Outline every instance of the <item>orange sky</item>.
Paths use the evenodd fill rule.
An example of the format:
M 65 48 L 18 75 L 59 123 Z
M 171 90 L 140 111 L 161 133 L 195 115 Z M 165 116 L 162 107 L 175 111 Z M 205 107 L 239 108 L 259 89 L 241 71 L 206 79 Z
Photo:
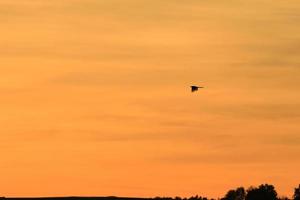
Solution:
M 279 194 L 291 196 L 300 179 L 300 128 L 299 124 L 300 110 L 300 5 L 298 0 L 271 1 L 267 0 L 211 0 L 207 1 L 189 0 L 0 0 L 0 64 L 0 111 L 0 151 L 1 155 L 0 170 L 0 196 L 62 196 L 66 195 L 171 196 L 188 196 L 197 194 L 212 197 L 221 197 L 230 189 L 243 185 L 247 187 L 264 183 L 274 184 Z M 203 85 L 206 89 L 191 94 L 188 87 L 192 84 Z

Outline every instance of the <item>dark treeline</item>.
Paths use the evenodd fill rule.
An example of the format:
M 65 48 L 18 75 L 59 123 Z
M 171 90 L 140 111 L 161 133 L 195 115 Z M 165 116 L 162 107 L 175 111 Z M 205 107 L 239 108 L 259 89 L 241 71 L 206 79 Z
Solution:
M 263 184 L 257 187 L 251 187 L 246 190 L 244 187 L 240 187 L 228 191 L 223 198 L 219 198 L 218 200 L 288 200 L 290 199 L 288 197 L 280 196 L 279 197 L 273 185 L 265 184 Z M 206 197 L 202 197 L 197 195 L 198 196 L 193 196 L 189 198 L 182 198 L 178 197 L 172 198 L 166 198 L 158 197 L 154 199 L 158 200 L 216 200 L 214 199 L 210 199 Z M 300 184 L 298 187 L 294 189 L 294 193 L 292 199 L 293 200 L 300 200 Z
M 274 186 L 267 184 L 263 184 L 257 187 L 251 187 L 247 189 L 243 187 L 239 187 L 235 189 L 230 190 L 226 193 L 224 197 L 217 199 L 220 200 L 300 200 L 300 185 L 296 188 L 294 188 L 294 193 L 292 199 L 282 196 L 278 196 Z M 165 197 L 145 198 L 141 198 L 119 197 L 113 197 L 115 196 L 107 197 L 56 197 L 50 198 L 52 197 L 38 198 L 10 198 L 0 197 L 0 200 L 217 200 L 215 199 L 209 198 L 196 195 L 191 197 L 186 198 L 178 197 L 173 198 L 171 197 Z
M 236 188 L 238 189 L 229 190 L 225 196 L 226 197 L 221 198 L 221 200 L 288 200 L 289 198 L 282 196 L 278 196 L 274 186 L 272 185 L 267 184 L 263 184 L 257 187 L 251 187 L 246 190 L 242 187 Z M 292 199 L 295 200 L 300 200 L 300 184 L 299 187 L 294 189 L 294 193 Z

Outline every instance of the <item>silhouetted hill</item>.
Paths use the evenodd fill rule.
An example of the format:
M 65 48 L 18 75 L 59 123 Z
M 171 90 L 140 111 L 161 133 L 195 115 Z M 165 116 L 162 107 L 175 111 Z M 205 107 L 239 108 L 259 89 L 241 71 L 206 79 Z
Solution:
M 113 196 L 103 197 L 88 197 L 72 196 L 70 197 L 33 197 L 15 198 L 5 198 L 7 197 L 0 198 L 2 200 L 149 200 L 152 198 L 146 198 L 128 197 L 117 197 Z
M 274 186 L 269 184 L 262 184 L 257 187 L 252 186 L 247 189 L 240 187 L 228 191 L 223 198 L 218 198 L 218 200 L 289 200 L 289 198 L 282 196 L 278 196 Z M 0 197 L 0 200 L 215 200 L 196 195 L 188 198 L 174 197 L 176 198 L 168 197 L 143 198 L 133 197 L 117 197 L 113 196 L 101 197 L 79 197 L 75 196 L 65 197 L 51 197 L 19 198 L 12 198 Z M 300 200 L 300 185 L 296 188 L 294 188 L 293 200 Z
M 8 198 L 4 197 L 0 198 L 0 200 L 149 200 L 152 198 L 146 198 L 128 197 L 117 197 L 113 196 L 103 197 L 78 197 L 72 196 L 70 197 L 33 197 L 15 198 Z
M 113 196 L 101 197 L 89 197 L 72 196 L 68 197 L 32 197 L 16 198 L 12 198 L 0 197 L 0 200 L 208 200 L 207 198 L 203 198 L 198 196 L 188 198 L 184 198 L 176 197 L 175 198 L 169 197 L 162 197 L 148 198 L 130 197 L 117 197 Z

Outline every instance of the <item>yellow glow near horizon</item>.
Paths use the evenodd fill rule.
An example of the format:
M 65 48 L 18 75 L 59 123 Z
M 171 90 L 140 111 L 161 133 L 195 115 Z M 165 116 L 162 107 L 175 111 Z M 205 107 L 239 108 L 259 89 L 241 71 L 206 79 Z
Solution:
M 299 184 L 300 150 L 299 122 L 300 112 L 299 46 L 300 36 L 300 3 L 295 0 L 276 1 L 266 0 L 227 1 L 223 0 L 200 1 L 196 0 L 50 0 L 0 0 L 1 38 L 0 60 L 1 64 L 0 83 L 1 98 L 0 103 L 0 135 L 1 139 L 0 190 L 2 196 L 56 196 L 85 195 L 152 196 L 188 196 L 197 194 L 210 197 L 221 197 L 230 189 L 240 186 L 247 187 L 264 183 L 274 184 L 279 194 L 291 196 L 294 188 Z M 196 93 L 191 93 L 188 87 L 193 84 L 206 87 Z

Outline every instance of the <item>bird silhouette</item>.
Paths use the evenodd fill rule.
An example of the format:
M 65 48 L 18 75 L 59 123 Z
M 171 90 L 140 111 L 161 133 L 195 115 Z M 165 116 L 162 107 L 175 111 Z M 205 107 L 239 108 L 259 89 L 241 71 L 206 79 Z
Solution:
M 191 88 L 191 92 L 199 91 L 198 90 L 199 88 L 203 88 L 204 87 L 194 86 L 190 86 Z

